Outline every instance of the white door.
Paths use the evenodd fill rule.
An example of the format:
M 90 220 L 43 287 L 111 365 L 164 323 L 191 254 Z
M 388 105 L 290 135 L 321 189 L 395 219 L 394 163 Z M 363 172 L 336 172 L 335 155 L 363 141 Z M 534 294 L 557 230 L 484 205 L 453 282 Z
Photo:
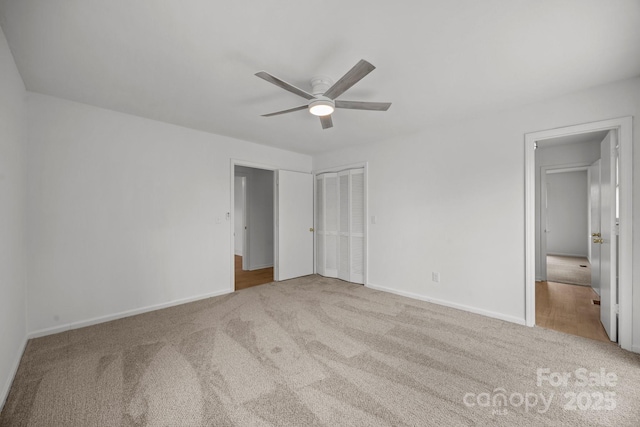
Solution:
M 334 277 L 354 283 L 364 284 L 365 213 L 364 168 L 341 171 L 337 173 L 324 173 L 316 177 L 316 269 L 317 273 L 326 277 Z
M 275 277 L 277 281 L 313 274 L 313 182 L 313 178 L 311 174 L 280 170 L 278 174 L 277 183 L 277 198 L 278 202 L 277 211 L 277 238 L 276 249 L 277 257 Z
M 601 160 L 599 159 L 589 167 L 590 208 L 590 226 L 589 231 L 590 235 L 589 239 L 590 243 L 589 248 L 589 261 L 591 265 L 591 285 L 595 292 L 600 294 L 600 268 L 601 244 L 593 242 L 593 238 L 597 238 L 601 236 L 601 214 L 600 191 L 600 168 Z
M 601 301 L 601 321 L 611 341 L 617 341 L 617 315 L 616 311 L 617 297 L 616 256 L 615 211 L 616 143 L 616 132 L 611 130 L 601 143 L 601 191 L 600 195 L 601 201 L 601 237 L 593 237 L 594 241 L 601 245 L 600 279 Z
M 364 284 L 364 169 L 353 169 L 338 173 L 339 179 L 339 251 L 338 278 L 355 283 Z

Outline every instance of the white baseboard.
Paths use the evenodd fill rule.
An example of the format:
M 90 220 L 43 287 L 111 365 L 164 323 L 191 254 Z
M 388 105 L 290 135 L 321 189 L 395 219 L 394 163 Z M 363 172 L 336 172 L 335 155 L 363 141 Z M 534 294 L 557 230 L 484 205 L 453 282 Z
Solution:
M 113 314 L 102 316 L 80 321 L 68 323 L 59 326 L 33 331 L 28 334 L 28 339 L 35 338 L 67 331 L 106 322 L 136 315 L 152 311 L 192 302 L 199 300 L 227 294 L 233 292 L 233 290 L 223 290 L 197 296 L 172 301 L 165 303 L 158 304 L 125 311 Z
M 18 369 L 20 362 L 25 350 L 28 338 L 25 336 L 18 352 L 15 359 L 11 369 L 10 374 L 0 393 L 0 412 L 1 412 L 5 404 L 9 394 L 10 389 Z
M 274 264 L 272 263 L 267 264 L 254 266 L 251 266 L 249 269 L 249 271 L 252 271 L 267 268 L 274 267 Z
M 633 347 L 632 345 L 631 351 L 635 353 L 640 353 L 640 345 L 634 345 Z
M 451 302 L 449 301 L 437 299 L 413 293 L 394 289 L 368 283 L 364 286 L 377 290 L 392 293 L 410 298 L 428 302 L 481 315 L 521 325 L 526 325 L 525 318 L 520 318 L 478 308 Z
M 587 258 L 587 254 L 579 254 L 563 253 L 547 252 L 547 255 L 556 256 L 563 256 L 572 257 Z
M 234 253 L 237 256 L 243 256 L 243 252 L 240 250 L 241 251 L 235 250 Z

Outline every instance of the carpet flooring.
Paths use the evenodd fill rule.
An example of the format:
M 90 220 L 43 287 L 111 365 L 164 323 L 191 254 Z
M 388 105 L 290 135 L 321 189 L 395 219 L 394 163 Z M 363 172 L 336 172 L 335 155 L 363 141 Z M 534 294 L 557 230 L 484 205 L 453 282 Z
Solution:
M 640 418 L 640 356 L 611 345 L 540 328 L 530 328 L 317 276 L 307 277 L 254 287 L 226 295 L 32 340 L 28 344 L 0 419 L 0 426 L 342 426 L 459 426 L 482 425 L 513 426 L 638 426 Z
M 587 258 L 583 257 L 559 256 L 547 255 L 547 281 L 570 284 L 585 286 L 591 286 L 591 266 Z

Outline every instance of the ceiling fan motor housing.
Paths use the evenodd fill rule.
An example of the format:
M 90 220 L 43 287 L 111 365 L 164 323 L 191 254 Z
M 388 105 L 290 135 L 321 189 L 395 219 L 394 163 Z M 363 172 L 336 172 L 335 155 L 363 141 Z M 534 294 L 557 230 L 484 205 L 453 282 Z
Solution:
M 329 77 L 323 76 L 314 76 L 310 81 L 312 88 L 312 92 L 311 92 L 314 96 L 318 95 L 322 95 L 333 85 L 333 81 Z

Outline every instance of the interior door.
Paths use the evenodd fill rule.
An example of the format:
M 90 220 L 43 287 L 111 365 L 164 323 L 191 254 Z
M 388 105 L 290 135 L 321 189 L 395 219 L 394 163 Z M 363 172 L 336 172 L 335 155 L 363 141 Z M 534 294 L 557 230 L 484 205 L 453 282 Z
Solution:
M 610 131 L 601 144 L 601 210 L 600 214 L 601 222 L 601 237 L 594 236 L 592 241 L 600 245 L 600 259 L 601 321 L 611 341 L 617 341 L 617 287 L 616 256 L 615 211 L 616 137 L 615 131 Z
M 335 173 L 333 172 L 316 175 L 316 272 L 326 277 L 336 277 L 348 282 L 364 284 L 365 238 L 365 184 L 363 168 L 356 168 Z
M 277 237 L 276 250 L 277 256 L 275 280 L 280 281 L 302 276 L 313 274 L 313 236 L 313 178 L 311 174 L 279 170 L 277 181 Z
M 595 243 L 593 239 L 601 237 L 601 226 L 600 179 L 600 168 L 601 160 L 599 159 L 589 167 L 590 208 L 590 230 L 589 261 L 591 265 L 591 286 L 597 294 L 601 294 L 600 287 L 600 268 L 601 246 L 596 239 Z

